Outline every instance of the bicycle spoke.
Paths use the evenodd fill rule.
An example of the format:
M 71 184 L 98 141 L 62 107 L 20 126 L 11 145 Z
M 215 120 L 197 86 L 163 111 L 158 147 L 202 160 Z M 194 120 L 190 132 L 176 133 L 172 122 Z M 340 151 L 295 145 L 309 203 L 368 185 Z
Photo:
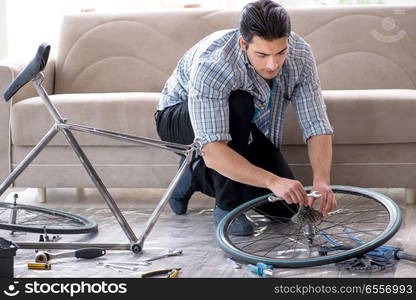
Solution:
M 4 203 L 0 203 L 0 229 L 4 229 L 14 231 L 22 231 L 42 233 L 46 230 L 51 233 L 63 234 L 84 233 L 95 231 L 97 228 L 97 224 L 93 221 L 78 215 L 73 214 L 51 209 L 39 207 L 18 204 L 14 205 L 9 205 Z M 14 210 L 15 217 L 12 222 L 11 216 Z

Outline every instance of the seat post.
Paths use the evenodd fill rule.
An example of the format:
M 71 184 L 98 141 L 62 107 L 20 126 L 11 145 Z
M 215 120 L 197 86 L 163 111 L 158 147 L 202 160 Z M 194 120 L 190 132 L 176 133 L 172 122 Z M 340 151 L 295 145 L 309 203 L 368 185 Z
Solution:
M 59 112 L 56 107 L 50 100 L 48 95 L 42 86 L 42 83 L 44 79 L 44 75 L 41 71 L 35 78 L 33 81 L 35 87 L 43 102 L 47 108 L 49 112 L 57 124 L 64 123 L 65 121 L 59 113 Z

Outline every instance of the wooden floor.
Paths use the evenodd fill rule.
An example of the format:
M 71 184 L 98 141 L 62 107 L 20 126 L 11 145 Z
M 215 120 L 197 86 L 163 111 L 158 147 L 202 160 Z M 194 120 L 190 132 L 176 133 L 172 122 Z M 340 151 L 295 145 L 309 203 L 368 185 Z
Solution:
M 145 243 L 143 253 L 137 256 L 127 251 L 108 251 L 104 257 L 92 260 L 85 260 L 68 258 L 51 261 L 52 269 L 47 271 L 27 270 L 27 263 L 34 262 L 35 251 L 18 249 L 14 267 L 15 277 L 136 277 L 141 273 L 162 268 L 182 268 L 180 277 L 217 277 L 221 278 L 240 277 L 257 277 L 247 270 L 247 264 L 243 263 L 241 268 L 237 269 L 227 260 L 227 256 L 219 247 L 215 238 L 212 216 L 213 199 L 198 193 L 192 197 L 188 214 L 183 216 L 175 216 L 167 206 Z M 126 243 L 127 239 L 117 222 L 96 191 L 92 189 L 79 190 L 73 189 L 48 189 L 48 202 L 44 204 L 37 203 L 37 191 L 33 189 L 15 189 L 4 194 L 2 200 L 10 201 L 14 192 L 18 192 L 21 203 L 34 204 L 78 213 L 95 219 L 99 225 L 98 234 L 88 235 L 62 236 L 60 242 L 79 241 L 110 243 L 118 242 Z M 109 189 L 137 236 L 142 232 L 145 223 L 163 193 L 162 189 Z M 400 260 L 393 268 L 375 273 L 364 273 L 341 270 L 333 264 L 311 268 L 295 269 L 274 269 L 273 276 L 286 278 L 299 277 L 416 277 L 416 263 Z M 416 205 L 405 205 L 403 189 L 375 189 L 389 196 L 400 205 L 403 215 L 403 223 L 398 233 L 387 244 L 404 248 L 407 253 L 416 254 Z M 134 261 L 152 257 L 166 252 L 170 249 L 182 249 L 183 255 L 154 261 L 151 266 L 141 266 L 136 271 L 125 270 L 118 272 L 100 265 L 98 261 Z M 6 239 L 18 241 L 37 241 L 40 235 L 24 233 L 15 233 L 12 237 L 8 231 L 0 230 L 0 235 Z M 59 252 L 63 250 L 52 250 L 51 252 Z

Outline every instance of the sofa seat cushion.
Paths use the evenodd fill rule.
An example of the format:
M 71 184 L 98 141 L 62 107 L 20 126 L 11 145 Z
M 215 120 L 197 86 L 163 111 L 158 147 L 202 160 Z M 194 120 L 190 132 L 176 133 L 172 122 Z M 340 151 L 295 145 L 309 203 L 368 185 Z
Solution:
M 359 144 L 412 143 L 416 142 L 416 90 L 397 90 L 335 90 L 323 91 L 329 118 L 335 130 L 334 144 Z M 51 95 L 51 100 L 56 106 L 64 118 L 68 118 L 69 123 L 84 125 L 135 135 L 158 139 L 155 126 L 154 114 L 160 95 L 159 93 L 102 93 L 100 94 L 67 94 Z M 12 107 L 11 126 L 12 140 L 13 144 L 22 146 L 35 145 L 49 129 L 54 122 L 39 97 L 35 97 L 17 103 Z M 286 120 L 284 136 L 284 144 L 295 145 L 303 144 L 301 133 L 292 108 L 290 108 Z M 81 145 L 127 145 L 121 141 L 75 132 L 76 137 Z M 59 134 L 49 143 L 53 145 L 68 145 L 64 137 Z
M 97 94 L 59 94 L 50 96 L 51 101 L 57 108 L 63 118 L 67 118 L 69 123 L 82 125 L 134 135 L 158 139 L 154 119 L 154 115 L 160 95 L 159 93 L 99 93 Z M 33 97 L 17 103 L 12 107 L 11 118 L 11 129 L 12 143 L 19 146 L 36 145 L 54 123 L 47 109 L 39 97 Z M 73 131 L 81 145 L 133 145 L 122 141 Z M 68 145 L 62 134 L 57 134 L 48 145 Z
M 386 89 L 384 90 L 324 90 L 323 94 L 327 108 L 328 116 L 335 132 L 333 144 L 381 144 L 412 143 L 416 143 L 416 90 L 404 89 Z M 302 143 L 302 138 L 299 127 L 295 119 L 294 110 L 290 108 L 286 119 L 284 137 L 284 144 L 298 145 Z

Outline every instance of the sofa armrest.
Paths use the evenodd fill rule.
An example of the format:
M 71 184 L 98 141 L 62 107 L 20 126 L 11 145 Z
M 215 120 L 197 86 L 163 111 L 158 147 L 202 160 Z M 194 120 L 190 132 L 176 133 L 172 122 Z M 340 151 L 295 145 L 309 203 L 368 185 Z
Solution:
M 10 102 L 5 102 L 3 96 L 4 92 L 9 85 L 23 69 L 26 66 L 27 62 L 14 62 L 10 60 L 1 60 L 0 63 L 0 139 L 0 182 L 7 176 L 11 169 L 10 162 L 10 113 L 11 105 L 19 101 L 32 97 L 37 96 L 37 92 L 31 83 L 26 85 L 16 93 Z M 55 64 L 55 59 L 50 59 L 44 70 L 45 79 L 43 85 L 46 90 L 49 94 L 53 94 L 54 88 Z

